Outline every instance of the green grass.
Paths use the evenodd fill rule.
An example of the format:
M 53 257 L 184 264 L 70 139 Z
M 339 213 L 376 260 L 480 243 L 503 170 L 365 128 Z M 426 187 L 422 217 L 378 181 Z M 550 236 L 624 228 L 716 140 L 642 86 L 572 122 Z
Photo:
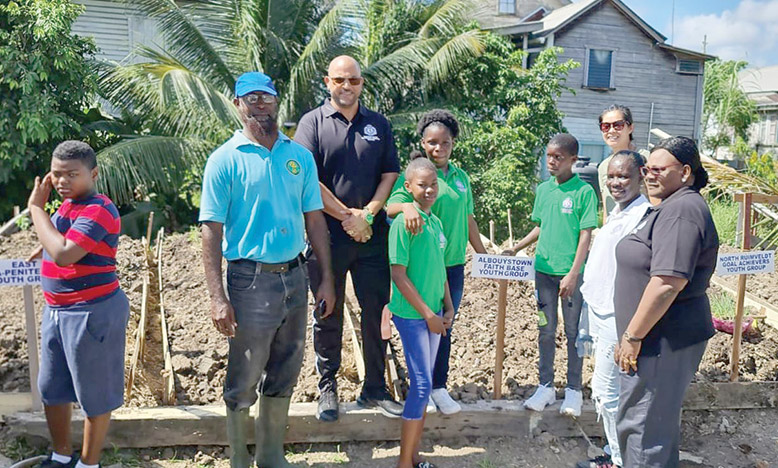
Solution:
M 477 468 L 497 468 L 497 465 L 489 459 L 487 458 L 483 458 L 485 459 L 480 460 L 477 465 Z
M 24 438 L 18 437 L 7 443 L 0 451 L 7 457 L 15 461 L 19 461 L 39 455 L 44 455 L 46 451 L 29 445 L 28 443 Z
M 724 292 L 716 292 L 709 295 L 712 316 L 722 320 L 730 320 L 734 319 L 735 313 L 735 299 L 731 294 Z
M 736 236 L 739 206 L 737 203 L 728 198 L 723 197 L 709 203 L 710 210 L 719 236 L 720 243 L 736 247 Z

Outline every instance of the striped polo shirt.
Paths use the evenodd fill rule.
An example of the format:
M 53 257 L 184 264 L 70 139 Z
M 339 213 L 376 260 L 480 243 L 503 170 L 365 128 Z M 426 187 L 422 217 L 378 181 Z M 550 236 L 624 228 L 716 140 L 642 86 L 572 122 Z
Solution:
M 116 271 L 116 255 L 120 230 L 120 218 L 117 208 L 106 195 L 96 194 L 87 198 L 78 200 L 66 199 L 51 219 L 57 230 L 70 240 L 88 252 L 85 256 L 75 263 L 67 266 L 58 266 L 44 249 L 41 273 L 42 287 L 47 304 L 53 307 L 81 306 L 101 301 L 112 295 L 119 287 Z

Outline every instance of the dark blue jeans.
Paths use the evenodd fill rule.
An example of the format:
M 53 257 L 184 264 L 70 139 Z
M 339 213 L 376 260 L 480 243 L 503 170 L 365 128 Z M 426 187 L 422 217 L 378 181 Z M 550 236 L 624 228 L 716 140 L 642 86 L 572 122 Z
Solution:
M 307 321 L 307 300 L 308 284 L 305 266 L 299 266 L 284 273 L 261 272 L 252 261 L 229 262 L 227 277 L 229 299 L 235 311 L 235 318 L 238 325 L 233 338 L 229 339 L 229 353 L 223 398 L 229 410 L 238 410 L 251 407 L 258 398 L 258 393 L 272 397 L 290 397 L 299 375 L 303 360 Z
M 433 371 L 433 389 L 446 388 L 449 370 L 449 364 L 451 345 L 451 333 L 453 332 L 453 328 L 448 330 L 446 336 L 441 336 Z M 457 265 L 455 266 L 447 267 L 447 278 L 456 318 L 463 294 L 464 280 L 464 265 Z

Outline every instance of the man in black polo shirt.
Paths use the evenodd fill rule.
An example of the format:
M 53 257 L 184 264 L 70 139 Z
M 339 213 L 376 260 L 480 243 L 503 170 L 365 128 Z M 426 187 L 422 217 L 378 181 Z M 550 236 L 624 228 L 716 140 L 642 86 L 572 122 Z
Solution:
M 355 290 L 362 311 L 361 322 L 365 367 L 365 381 L 357 403 L 363 407 L 376 407 L 389 417 L 400 417 L 403 407 L 391 398 L 386 388 L 384 354 L 386 343 L 381 339 L 380 324 L 382 309 L 389 300 L 390 288 L 390 272 L 387 253 L 388 225 L 383 207 L 399 174 L 399 163 L 390 125 L 385 117 L 364 107 L 359 101 L 363 83 L 359 64 L 350 56 L 339 56 L 330 63 L 325 83 L 330 93 L 330 98 L 300 119 L 294 140 L 311 150 L 316 160 L 325 213 L 331 237 L 332 262 L 337 300 L 332 315 L 315 316 L 314 343 L 317 370 L 320 374 L 319 389 L 320 393 L 317 416 L 321 421 L 333 421 L 338 419 L 337 373 L 341 363 L 343 312 L 346 272 L 351 272 Z M 311 255 L 311 286 L 315 294 L 320 282 L 316 257 Z

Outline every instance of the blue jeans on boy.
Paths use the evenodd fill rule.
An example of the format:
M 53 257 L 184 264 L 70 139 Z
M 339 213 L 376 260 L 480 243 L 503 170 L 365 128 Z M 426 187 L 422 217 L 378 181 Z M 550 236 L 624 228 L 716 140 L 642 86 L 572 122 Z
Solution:
M 440 342 L 433 370 L 433 389 L 446 388 L 448 376 L 451 345 L 451 336 L 452 328 L 447 331 L 447 336 L 440 336 Z M 464 280 L 464 265 L 457 265 L 455 266 L 447 267 L 447 279 L 456 318 L 463 294 Z
M 619 368 L 613 358 L 618 341 L 614 314 L 601 315 L 589 305 L 589 331 L 594 340 L 595 362 L 591 385 L 592 391 L 592 396 L 598 415 L 602 418 L 604 430 L 608 444 L 605 451 L 610 454 L 614 464 L 622 467 L 622 459 L 619 447 L 616 425 L 619 403 L 620 382 Z
M 393 316 L 393 321 L 400 335 L 404 352 L 410 380 L 410 387 L 405 402 L 402 417 L 407 420 L 420 420 L 424 416 L 432 388 L 432 370 L 437 353 L 441 335 L 430 332 L 425 319 L 409 319 Z
M 251 407 L 258 398 L 258 393 L 272 397 L 287 397 L 291 396 L 302 366 L 308 315 L 307 291 L 308 282 L 304 264 L 282 273 L 261 271 L 261 265 L 249 260 L 237 260 L 228 263 L 227 282 L 229 299 L 234 309 L 237 326 L 234 337 L 229 339 L 229 352 L 223 397 L 227 407 L 233 411 Z

